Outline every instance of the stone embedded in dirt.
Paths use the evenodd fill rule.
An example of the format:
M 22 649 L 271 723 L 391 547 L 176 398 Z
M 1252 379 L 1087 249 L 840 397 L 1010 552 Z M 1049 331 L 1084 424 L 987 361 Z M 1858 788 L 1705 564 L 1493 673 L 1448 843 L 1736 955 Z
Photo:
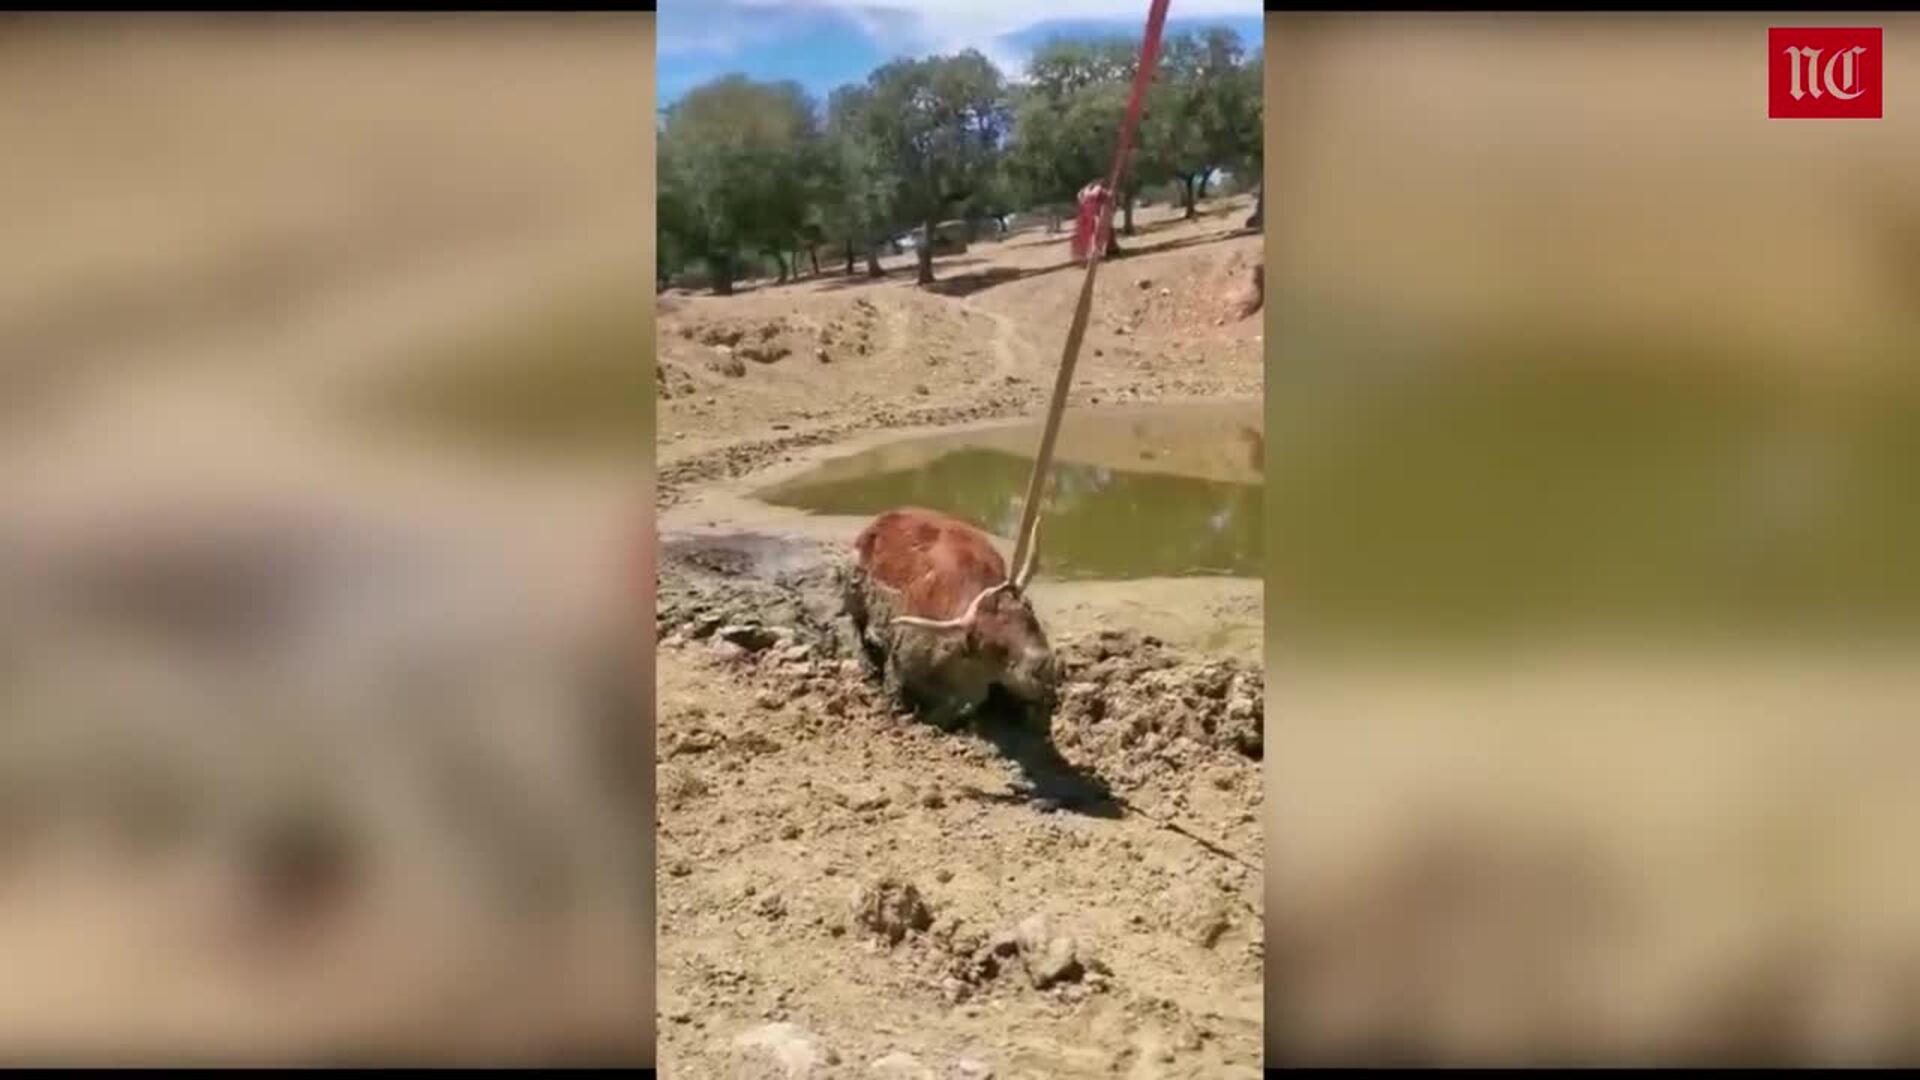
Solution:
M 936 1080 L 934 1072 L 912 1055 L 904 1052 L 896 1051 L 869 1063 L 868 1075 L 886 1080 Z
M 1058 983 L 1077 981 L 1085 972 L 1078 958 L 1076 942 L 1069 935 L 1052 938 L 1039 952 L 1025 954 L 1026 970 L 1035 989 L 1045 989 Z
M 994 1072 L 990 1066 L 975 1059 L 962 1058 L 955 1061 L 949 1071 L 947 1080 L 993 1080 Z
M 829 351 L 824 347 L 820 347 L 815 349 L 815 359 L 822 364 L 827 364 L 831 363 L 831 357 Z
M 1152 286 L 1152 279 L 1143 277 L 1136 281 L 1136 286 L 1143 291 L 1150 289 Z
M 702 753 L 712 750 L 718 743 L 710 734 L 700 731 L 692 731 L 680 735 L 670 747 L 668 757 Z
M 717 373 L 729 378 L 739 378 L 745 376 L 747 368 L 739 356 L 724 354 L 709 359 L 707 363 L 708 367 Z M 714 403 L 710 397 L 706 403 L 710 405 Z
M 723 626 L 717 632 L 721 639 L 753 652 L 759 652 L 771 647 L 778 641 L 777 634 L 765 627 L 751 624 Z
M 755 696 L 755 704 L 760 708 L 767 711 L 777 711 L 784 705 L 785 699 L 775 691 L 769 689 L 759 691 Z
M 884 878 L 871 885 L 859 887 L 852 898 L 852 914 L 857 924 L 886 940 L 889 945 L 897 944 L 910 932 L 924 932 L 931 928 L 933 921 L 932 911 L 914 885 L 889 878 Z
M 929 396 L 931 392 L 927 386 L 923 384 L 915 384 L 911 391 L 918 396 Z
M 733 1044 L 737 1057 L 735 1077 L 757 1080 L 806 1080 L 823 1067 L 838 1064 L 839 1058 L 817 1035 L 790 1022 L 780 1021 L 755 1028 L 736 1037 Z
M 786 915 L 788 910 L 784 899 L 779 893 L 770 893 L 760 898 L 755 907 L 756 913 L 762 917 L 771 920 L 777 920 L 782 918 Z
M 1051 936 L 1049 923 L 1044 914 L 1036 913 L 1022 921 L 1014 930 L 1014 938 L 1023 954 L 1032 954 L 1041 951 Z

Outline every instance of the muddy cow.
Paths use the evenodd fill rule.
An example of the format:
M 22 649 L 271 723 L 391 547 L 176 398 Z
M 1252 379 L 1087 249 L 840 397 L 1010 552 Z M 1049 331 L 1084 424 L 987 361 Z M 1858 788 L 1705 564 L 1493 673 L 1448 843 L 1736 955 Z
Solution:
M 1036 562 L 1031 551 L 1019 577 L 1009 577 L 1006 566 L 985 532 L 969 522 L 935 511 L 907 507 L 883 513 L 863 529 L 854 543 L 855 560 L 846 579 L 846 608 L 869 656 L 880 663 L 889 693 L 924 711 L 936 723 L 946 727 L 983 705 L 996 685 L 1036 722 L 1048 716 L 1054 703 L 1057 677 L 1051 647 L 1023 592 Z

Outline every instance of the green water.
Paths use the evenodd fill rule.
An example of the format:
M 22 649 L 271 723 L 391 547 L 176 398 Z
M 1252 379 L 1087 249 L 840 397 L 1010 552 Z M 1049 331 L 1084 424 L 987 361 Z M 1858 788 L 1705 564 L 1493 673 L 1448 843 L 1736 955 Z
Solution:
M 1218 575 L 1259 577 L 1262 573 L 1263 499 L 1259 485 L 1195 479 L 1185 476 L 1056 462 L 1049 498 L 1041 513 L 1039 579 L 1069 580 Z M 914 467 L 885 467 L 883 450 L 835 463 L 833 480 L 804 476 L 761 495 L 766 502 L 823 514 L 868 517 L 895 507 L 915 506 L 944 511 L 974 521 L 1002 538 L 1017 533 L 1032 465 L 1030 457 L 990 448 L 961 446 Z

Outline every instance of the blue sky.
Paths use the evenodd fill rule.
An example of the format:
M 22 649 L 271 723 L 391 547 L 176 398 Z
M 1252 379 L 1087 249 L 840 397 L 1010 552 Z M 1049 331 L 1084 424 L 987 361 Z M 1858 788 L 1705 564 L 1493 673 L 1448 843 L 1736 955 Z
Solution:
M 690 88 L 718 76 L 738 72 L 760 80 L 794 79 L 820 98 L 842 83 L 863 81 L 869 71 L 890 59 L 978 48 L 1009 74 L 1017 76 L 1034 47 L 1054 36 L 1137 35 L 1143 28 L 1148 5 L 1145 0 L 903 0 L 876 3 L 853 0 L 664 0 L 659 4 L 657 42 L 659 103 L 666 106 Z M 1257 0 L 1176 0 L 1169 16 L 1168 32 L 1222 25 L 1237 30 L 1250 48 L 1259 45 L 1263 11 Z

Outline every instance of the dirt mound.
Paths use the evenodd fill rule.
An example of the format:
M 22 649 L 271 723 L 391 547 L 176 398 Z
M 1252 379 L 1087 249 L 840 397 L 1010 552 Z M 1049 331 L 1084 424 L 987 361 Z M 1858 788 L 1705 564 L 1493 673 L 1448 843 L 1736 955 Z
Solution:
M 1173 274 L 1149 265 L 1122 276 L 1126 286 L 1109 299 L 1115 320 L 1130 334 L 1161 335 L 1207 335 L 1250 319 L 1261 309 L 1263 288 L 1263 266 L 1258 251 L 1238 250 L 1230 253 L 1189 259 Z

